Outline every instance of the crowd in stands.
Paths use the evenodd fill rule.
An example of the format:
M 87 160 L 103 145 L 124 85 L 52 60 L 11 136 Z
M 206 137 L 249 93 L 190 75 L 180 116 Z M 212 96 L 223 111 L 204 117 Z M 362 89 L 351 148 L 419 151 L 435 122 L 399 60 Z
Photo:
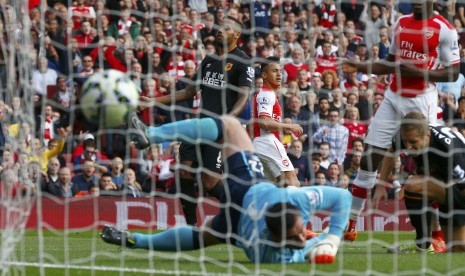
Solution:
M 362 61 L 384 59 L 387 55 L 394 24 L 398 17 L 411 12 L 411 6 L 401 1 L 386 0 L 368 1 L 346 1 L 326 0 L 304 1 L 276 0 L 270 1 L 184 0 L 60 0 L 48 0 L 46 5 L 40 5 L 40 1 L 29 1 L 30 37 L 33 47 L 27 50 L 31 58 L 30 92 L 24 89 L 15 94 L 4 93 L 0 106 L 0 145 L 2 150 L 0 172 L 22 191 L 39 192 L 32 183 L 39 178 L 41 192 L 61 197 L 92 195 L 125 195 L 131 197 L 140 197 L 154 191 L 175 192 L 174 167 L 177 160 L 179 143 L 154 145 L 144 152 L 132 147 L 123 129 L 99 129 L 86 124 L 78 108 L 82 83 L 99 70 L 112 69 L 126 72 L 141 89 L 141 102 L 185 88 L 204 56 L 215 54 L 215 34 L 217 26 L 226 15 L 237 18 L 244 26 L 240 46 L 250 57 L 256 68 L 255 92 L 264 85 L 260 75 L 260 60 L 271 56 L 280 57 L 284 78 L 280 97 L 283 110 L 283 121 L 302 124 L 304 134 L 284 133 L 283 139 L 302 185 L 327 185 L 347 188 L 356 175 L 364 149 L 363 140 L 372 117 L 382 100 L 390 79 L 390 75 L 344 74 L 337 70 L 337 60 L 342 57 Z M 437 115 L 447 124 L 465 134 L 465 99 L 463 95 L 465 66 L 461 66 L 461 76 L 457 82 L 437 85 L 441 92 L 437 103 L 444 111 Z M 193 117 L 200 106 L 201 99 L 197 96 L 194 100 L 169 107 L 160 106 L 139 110 L 139 116 L 147 125 L 157 125 Z M 460 47 L 465 46 L 465 4 L 448 5 L 448 1 L 437 3 L 435 7 L 458 30 Z M 408 158 L 401 157 L 393 174 L 391 196 L 395 197 L 405 172 L 410 165 Z M 0 79 L 3 92 L 10 81 L 7 70 L 12 59 L 5 48 L 0 53 Z M 8 5 L 1 4 L 3 46 L 7 44 L 7 33 L 22 27 L 8 20 Z M 465 48 L 461 48 L 461 58 L 465 61 Z M 244 124 L 251 115 L 244 111 Z M 33 110 L 33 117 L 27 110 Z

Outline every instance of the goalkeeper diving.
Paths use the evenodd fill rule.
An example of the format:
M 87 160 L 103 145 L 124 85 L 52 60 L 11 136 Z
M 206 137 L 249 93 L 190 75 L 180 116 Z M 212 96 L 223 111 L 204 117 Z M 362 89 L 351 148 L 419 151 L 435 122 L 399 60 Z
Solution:
M 215 141 L 221 144 L 225 165 L 224 181 L 227 185 L 224 193 L 221 197 L 221 208 L 217 215 L 200 227 L 185 226 L 172 228 L 160 233 L 149 235 L 120 230 L 112 226 L 105 226 L 100 235 L 105 242 L 136 249 L 141 248 L 150 250 L 176 252 L 181 251 L 194 250 L 218 244 L 229 244 L 242 247 L 251 262 L 272 263 L 295 263 L 299 262 L 328 263 L 334 262 L 349 215 L 352 197 L 347 190 L 325 186 L 284 189 L 264 179 L 262 165 L 247 133 L 236 118 L 224 116 L 219 119 L 213 118 L 194 119 L 175 122 L 157 127 L 147 127 L 134 116 L 131 120 L 132 127 L 131 138 L 138 148 L 144 148 L 153 143 L 177 140 L 186 141 L 202 141 L 209 144 Z M 327 210 L 331 213 L 328 232 L 311 239 L 306 240 L 306 225 L 312 214 L 320 210 Z

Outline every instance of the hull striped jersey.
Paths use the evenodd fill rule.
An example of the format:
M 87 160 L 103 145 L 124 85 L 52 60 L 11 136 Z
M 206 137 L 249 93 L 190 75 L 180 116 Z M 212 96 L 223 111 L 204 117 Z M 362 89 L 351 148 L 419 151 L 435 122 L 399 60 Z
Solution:
M 457 31 L 445 18 L 439 15 L 435 15 L 431 18 L 424 20 L 415 20 L 413 14 L 399 17 L 393 36 L 391 45 L 389 49 L 389 53 L 395 56 L 395 61 L 407 61 L 421 69 L 435 70 L 441 67 L 447 67 L 456 64 L 460 62 Z M 435 89 L 434 84 L 428 82 L 426 78 L 400 77 L 395 73 L 390 87 L 393 92 L 398 93 L 405 97 L 411 97 L 431 91 Z

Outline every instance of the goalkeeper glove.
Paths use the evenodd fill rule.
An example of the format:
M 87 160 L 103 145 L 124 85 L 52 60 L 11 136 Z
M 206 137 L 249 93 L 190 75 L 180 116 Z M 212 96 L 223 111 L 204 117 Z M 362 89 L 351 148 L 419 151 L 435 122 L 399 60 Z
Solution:
M 329 264 L 334 262 L 340 243 L 340 238 L 335 235 L 329 234 L 322 240 L 313 247 L 308 253 L 309 261 L 313 263 L 322 264 Z

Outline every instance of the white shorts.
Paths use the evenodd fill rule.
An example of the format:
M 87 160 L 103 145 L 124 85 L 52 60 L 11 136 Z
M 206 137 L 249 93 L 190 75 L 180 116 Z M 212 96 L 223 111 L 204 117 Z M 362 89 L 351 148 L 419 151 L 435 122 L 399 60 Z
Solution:
M 281 141 L 280 141 L 273 135 L 263 136 L 254 138 L 253 142 L 257 155 L 262 159 L 263 159 L 268 166 L 269 169 L 275 178 L 279 176 L 284 172 L 289 171 L 293 171 L 294 168 Z
M 367 144 L 382 148 L 388 148 L 392 144 L 392 140 L 395 134 L 399 131 L 401 120 L 404 116 L 410 112 L 415 111 L 423 113 L 428 119 L 430 123 L 435 123 L 437 119 L 438 91 L 436 90 L 411 98 L 400 96 L 389 89 L 385 91 L 385 96 L 369 126 L 367 135 L 364 140 Z

